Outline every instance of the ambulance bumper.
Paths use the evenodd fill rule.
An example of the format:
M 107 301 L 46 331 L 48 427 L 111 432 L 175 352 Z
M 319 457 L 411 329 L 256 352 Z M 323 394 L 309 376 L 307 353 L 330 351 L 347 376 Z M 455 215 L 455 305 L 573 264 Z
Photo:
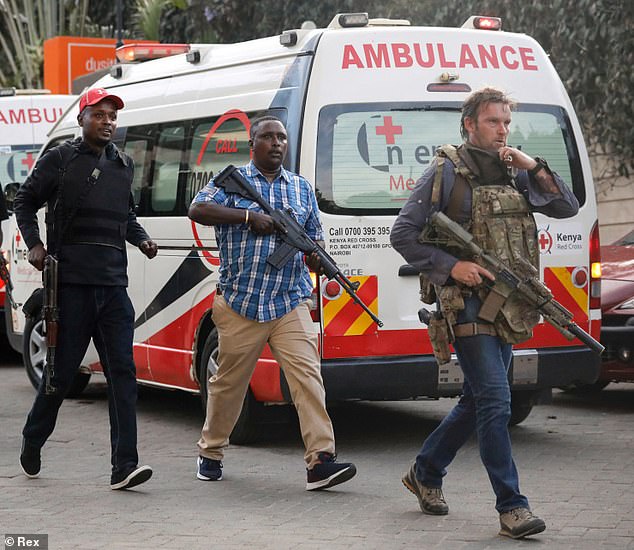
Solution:
M 449 364 L 439 368 L 431 355 L 398 357 L 329 359 L 322 361 L 322 374 L 328 400 L 360 399 L 367 400 L 395 400 L 422 397 L 448 397 L 460 395 L 464 376 L 454 355 Z M 600 367 L 600 356 L 584 347 L 569 348 L 555 348 L 535 350 L 515 350 L 513 363 L 509 376 L 513 390 L 540 390 L 577 384 L 591 384 L 598 378 Z

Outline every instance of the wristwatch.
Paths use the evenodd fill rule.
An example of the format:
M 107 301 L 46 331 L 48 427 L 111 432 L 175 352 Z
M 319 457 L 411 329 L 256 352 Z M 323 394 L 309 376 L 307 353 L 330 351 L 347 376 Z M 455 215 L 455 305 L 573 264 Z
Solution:
M 545 169 L 548 173 L 549 169 L 548 166 L 545 160 L 540 157 L 536 157 L 533 159 L 537 162 L 536 166 L 531 169 L 528 170 L 528 174 L 533 177 L 535 177 L 538 172 L 543 169 Z

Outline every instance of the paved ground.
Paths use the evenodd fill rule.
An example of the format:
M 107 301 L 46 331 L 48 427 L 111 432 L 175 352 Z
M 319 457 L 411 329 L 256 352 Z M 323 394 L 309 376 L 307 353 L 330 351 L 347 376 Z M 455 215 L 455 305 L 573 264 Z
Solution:
M 355 479 L 330 491 L 306 493 L 301 444 L 296 426 L 271 426 L 265 432 L 266 441 L 253 446 L 230 448 L 225 461 L 225 480 L 208 484 L 194 479 L 195 445 L 202 421 L 197 399 L 180 393 L 143 391 L 139 402 L 140 454 L 156 471 L 151 481 L 134 491 L 114 492 L 109 489 L 109 459 L 107 405 L 102 385 L 92 384 L 81 399 L 68 401 L 63 405 L 56 431 L 44 449 L 41 479 L 27 480 L 17 464 L 21 427 L 34 393 L 15 357 L 0 362 L 0 416 L 2 440 L 0 446 L 0 533 L 47 533 L 50 549 L 243 549 L 387 549 L 414 548 L 475 549 L 528 547 L 532 548 L 590 550 L 601 548 L 634 549 L 634 384 L 612 385 L 597 397 L 582 398 L 556 393 L 553 405 L 537 407 L 525 422 L 511 431 L 523 490 L 530 498 L 534 510 L 547 521 L 547 531 L 529 541 L 512 541 L 497 535 L 498 528 L 492 493 L 473 441 L 455 458 L 444 487 L 451 513 L 443 518 L 420 514 L 416 499 L 402 487 L 400 480 L 423 439 L 452 406 L 452 400 L 393 403 L 354 403 L 332 409 L 340 458 L 354 461 L 360 471 Z

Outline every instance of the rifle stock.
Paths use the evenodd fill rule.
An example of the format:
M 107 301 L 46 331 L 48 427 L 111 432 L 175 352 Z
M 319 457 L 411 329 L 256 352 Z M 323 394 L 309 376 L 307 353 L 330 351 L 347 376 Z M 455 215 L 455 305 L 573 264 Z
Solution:
M 380 328 L 384 323 L 376 316 L 356 294 L 359 284 L 351 281 L 343 274 L 332 257 L 317 243 L 308 236 L 303 228 L 288 211 L 275 209 L 253 188 L 235 166 L 229 165 L 220 172 L 214 179 L 215 186 L 224 188 L 226 192 L 236 193 L 255 202 L 272 218 L 282 242 L 267 259 L 267 263 L 278 270 L 282 267 L 299 251 L 307 255 L 314 253 L 318 255 L 325 276 L 330 280 L 335 279 L 358 305 L 362 307 L 365 311 Z
M 54 376 L 55 358 L 57 342 L 59 317 L 58 302 L 58 261 L 53 255 L 47 255 L 44 262 L 43 279 L 44 285 L 43 315 L 46 328 L 46 334 L 47 352 L 43 375 L 44 375 L 45 393 L 51 395 L 56 393 L 57 389 L 53 384 L 52 380 Z
M 473 258 L 482 260 L 486 267 L 494 273 L 496 280 L 500 280 L 516 292 L 539 312 L 547 322 L 553 326 L 568 339 L 578 338 L 581 342 L 600 355 L 605 347 L 575 323 L 571 312 L 555 300 L 551 291 L 539 279 L 537 270 L 528 262 L 522 258 L 518 264 L 518 269 L 514 271 L 497 258 L 488 254 L 474 242 L 473 236 L 458 224 L 441 212 L 436 212 L 431 215 L 430 221 L 439 233 L 445 236 L 451 242 L 466 250 Z

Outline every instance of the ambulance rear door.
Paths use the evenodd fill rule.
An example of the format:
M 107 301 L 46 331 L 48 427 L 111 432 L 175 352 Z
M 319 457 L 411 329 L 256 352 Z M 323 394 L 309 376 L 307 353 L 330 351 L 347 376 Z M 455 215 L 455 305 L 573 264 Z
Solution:
M 373 308 L 385 325 L 380 328 L 332 283 L 321 286 L 323 362 L 332 361 L 354 373 L 348 383 L 358 383 L 363 376 L 357 365 L 367 365 L 382 378 L 375 384 L 393 388 L 385 398 L 460 392 L 462 374 L 457 371 L 438 373 L 424 328 L 416 314 L 420 307 L 418 273 L 390 246 L 389 233 L 397 214 L 419 178 L 430 167 L 437 147 L 445 143 L 460 144 L 460 106 L 469 93 L 487 85 L 498 85 L 521 103 L 514 115 L 509 142 L 533 156 L 543 155 L 574 191 L 582 207 L 578 216 L 567 220 L 537 219 L 542 234 L 542 271 L 555 271 L 562 281 L 557 290 L 570 306 L 573 302 L 579 324 L 588 331 L 590 325 L 589 287 L 589 254 L 596 214 L 591 176 L 577 121 L 562 84 L 540 46 L 527 35 L 462 29 L 391 27 L 325 30 L 317 48 L 306 102 L 302 145 L 301 172 L 314 182 L 326 235 L 326 248 L 346 274 L 360 283 L 358 296 Z M 528 347 L 540 348 L 572 345 L 551 327 L 540 327 Z M 408 364 L 409 371 L 397 368 L 406 356 L 418 359 Z M 536 368 L 528 377 L 534 385 L 537 381 Z M 562 240 L 556 245 L 545 241 L 549 238 Z M 403 380 L 395 382 L 390 372 Z

